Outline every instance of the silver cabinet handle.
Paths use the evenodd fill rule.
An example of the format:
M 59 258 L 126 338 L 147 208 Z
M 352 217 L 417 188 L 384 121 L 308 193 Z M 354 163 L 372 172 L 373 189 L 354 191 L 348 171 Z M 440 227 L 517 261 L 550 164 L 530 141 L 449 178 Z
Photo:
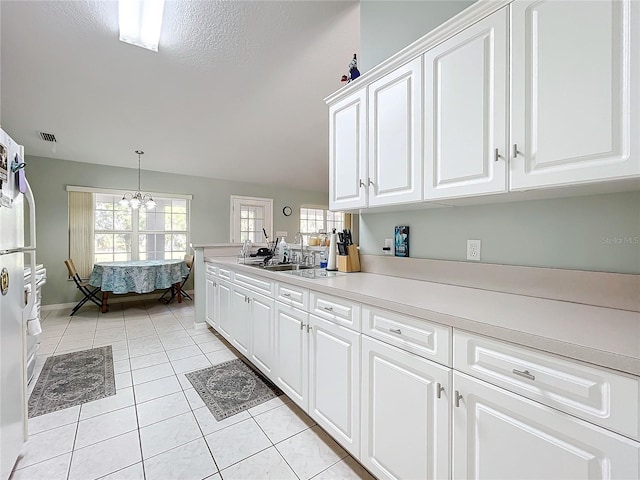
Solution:
M 523 153 L 518 150 L 517 144 L 513 144 L 513 150 L 512 157 L 515 158 L 520 154 Z
M 361 178 L 359 181 L 359 186 L 361 187 L 365 187 L 367 186 L 362 180 Z
M 397 334 L 402 334 L 401 329 L 389 329 L 390 332 Z
M 436 388 L 436 395 L 439 400 L 441 397 L 442 392 L 444 391 L 444 387 L 439 383 L 437 383 Z
M 513 369 L 512 372 L 517 375 L 521 376 L 530 380 L 535 380 L 535 376 L 531 374 L 528 370 L 521 371 L 516 369 Z
M 291 298 L 291 294 L 289 293 L 283 293 L 282 295 L 285 297 L 289 298 L 290 296 Z
M 313 330 L 313 326 L 309 325 L 307 325 L 307 333 L 308 333 Z
M 456 389 L 455 394 L 455 407 L 459 407 L 460 405 L 460 400 L 462 399 L 462 395 Z
M 374 185 L 372 186 L 375 186 L 375 184 L 371 179 L 369 176 L 368 181 L 368 185 L 370 186 Z
M 500 158 L 504 158 L 499 154 L 499 150 L 497 147 L 495 150 L 494 157 L 494 161 L 497 162 L 498 162 Z
M 302 322 L 300 325 L 301 330 L 303 330 L 305 326 L 304 322 L 303 324 Z
M 331 312 L 333 311 L 333 307 L 328 307 L 326 306 L 322 308 L 325 310 Z

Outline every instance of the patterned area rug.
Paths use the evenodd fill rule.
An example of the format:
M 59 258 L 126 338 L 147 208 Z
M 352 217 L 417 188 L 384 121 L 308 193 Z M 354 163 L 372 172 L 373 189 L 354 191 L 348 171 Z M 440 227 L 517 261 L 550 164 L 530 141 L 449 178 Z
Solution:
M 99 399 L 116 394 L 112 350 L 111 345 L 87 350 L 49 357 L 46 361 L 28 402 L 29 418 L 38 416 Z
M 280 390 L 260 373 L 250 367 L 241 360 L 237 359 L 186 374 L 186 376 L 214 416 L 218 421 L 255 406 L 282 394 Z

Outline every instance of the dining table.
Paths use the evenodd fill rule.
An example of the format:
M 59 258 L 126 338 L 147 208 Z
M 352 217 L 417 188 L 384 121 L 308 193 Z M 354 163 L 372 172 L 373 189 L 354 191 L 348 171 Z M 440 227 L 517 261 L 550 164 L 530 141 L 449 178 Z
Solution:
M 165 260 L 137 260 L 95 263 L 88 283 L 95 287 L 100 287 L 102 294 L 102 301 L 101 310 L 104 314 L 107 310 L 109 293 L 117 294 L 134 293 L 142 294 L 152 292 L 158 289 L 177 288 L 178 303 L 182 303 L 181 287 L 182 278 L 188 274 L 189 269 L 184 260 L 173 259 Z

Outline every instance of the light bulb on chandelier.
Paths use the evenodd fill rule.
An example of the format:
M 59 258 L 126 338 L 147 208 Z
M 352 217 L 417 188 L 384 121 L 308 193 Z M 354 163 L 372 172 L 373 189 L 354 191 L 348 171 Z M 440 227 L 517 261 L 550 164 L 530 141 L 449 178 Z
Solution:
M 120 201 L 119 204 L 125 207 L 129 207 L 133 209 L 144 208 L 148 210 L 155 208 L 156 204 L 152 197 L 149 193 L 142 194 L 140 185 L 141 169 L 141 156 L 145 153 L 140 150 L 135 150 L 135 152 L 138 156 L 138 190 L 134 193 L 126 192 Z

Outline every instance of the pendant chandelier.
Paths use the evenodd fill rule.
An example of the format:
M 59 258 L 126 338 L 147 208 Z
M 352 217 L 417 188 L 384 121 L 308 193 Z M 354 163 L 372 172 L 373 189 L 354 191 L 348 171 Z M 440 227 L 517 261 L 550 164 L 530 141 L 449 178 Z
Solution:
M 150 210 L 154 208 L 157 204 L 149 193 L 142 194 L 140 186 L 141 168 L 141 156 L 145 153 L 140 150 L 135 150 L 135 152 L 138 156 L 138 190 L 133 194 L 129 192 L 125 193 L 119 203 L 120 205 L 134 209 L 143 208 Z

